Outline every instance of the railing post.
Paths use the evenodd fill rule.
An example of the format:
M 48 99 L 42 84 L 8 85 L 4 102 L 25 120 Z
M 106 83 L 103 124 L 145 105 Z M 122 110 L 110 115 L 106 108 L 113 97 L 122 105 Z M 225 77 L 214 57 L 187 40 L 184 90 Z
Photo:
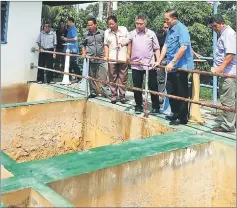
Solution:
M 89 84 L 89 83 L 88 79 L 84 78 L 80 81 L 80 89 L 85 92 L 85 96 L 87 99 L 90 93 Z M 89 59 L 85 58 L 84 57 L 83 65 L 83 69 L 82 76 L 87 77 L 88 77 L 89 73 Z
M 217 77 L 215 76 L 213 76 L 213 104 L 217 104 Z M 217 41 L 217 34 L 213 29 L 213 56 L 215 59 L 215 53 Z M 218 3 L 219 3 L 218 1 L 214 1 L 213 4 L 213 14 L 216 14 L 217 12 Z M 213 61 L 213 65 L 214 67 L 214 63 Z
M 192 103 L 190 103 L 191 107 L 190 111 L 189 122 L 193 123 L 197 123 L 201 124 L 205 123 L 202 117 L 201 116 L 200 105 Z M 199 101 L 200 93 L 200 74 L 196 73 L 193 74 L 192 89 L 192 100 L 197 101 Z M 194 60 L 195 64 L 195 68 L 198 69 L 201 62 L 205 62 L 205 60 L 201 60 L 197 59 L 198 60 Z
M 149 70 L 148 66 L 146 70 L 145 81 L 145 96 L 144 111 L 144 117 L 148 117 L 148 86 L 149 74 Z
M 66 55 L 65 59 L 64 72 L 65 72 L 69 73 L 70 59 L 69 52 L 70 54 L 69 44 L 67 44 Z M 66 85 L 70 85 L 71 83 L 69 79 L 69 75 L 64 74 L 63 78 L 63 82 L 62 80 L 61 84 Z

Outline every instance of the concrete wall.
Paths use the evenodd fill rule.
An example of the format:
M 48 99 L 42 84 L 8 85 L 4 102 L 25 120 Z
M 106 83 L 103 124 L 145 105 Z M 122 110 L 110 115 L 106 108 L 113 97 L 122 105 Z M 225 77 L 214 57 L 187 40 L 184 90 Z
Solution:
M 171 128 L 167 127 L 156 120 L 150 119 L 146 119 L 126 113 L 88 101 L 82 100 L 66 101 L 49 103 L 45 101 L 43 104 L 25 105 L 20 105 L 17 107 L 2 108 L 2 132 L 1 149 L 11 157 L 19 162 L 48 158 L 57 155 L 63 154 L 74 151 L 78 151 L 111 144 L 116 144 L 133 139 L 144 138 L 151 136 L 163 134 L 167 132 L 172 132 Z
M 36 191 L 33 189 L 27 188 L 29 189 L 25 189 L 13 192 L 6 194 L 1 195 L 1 200 L 4 204 L 8 206 L 25 207 L 55 207 Z
M 21 162 L 25 161 L 34 160 L 51 157 L 57 155 L 80 150 L 82 146 L 82 129 L 85 106 L 85 101 L 69 101 L 67 102 L 59 102 L 42 104 L 7 108 L 2 108 L 1 149 L 14 159 Z
M 86 110 L 84 138 L 84 149 L 88 149 L 101 146 L 112 144 L 118 144 L 124 141 L 141 138 L 145 138 L 151 136 L 172 132 L 172 129 L 162 124 L 157 120 L 149 118 L 148 119 L 141 117 L 131 115 L 112 108 L 103 106 L 95 102 L 87 102 Z
M 19 1 L 10 1 L 9 10 L 8 26 L 7 37 L 7 44 L 1 44 L 1 85 L 5 87 L 10 85 L 26 83 L 28 81 L 32 81 L 36 80 L 37 70 L 30 70 L 30 62 L 38 63 L 38 57 L 35 53 L 31 53 L 30 51 L 32 47 L 37 45 L 36 41 L 40 31 L 41 19 L 42 1 L 31 1 L 27 2 Z
M 175 151 L 162 153 L 156 156 L 148 157 L 134 161 L 81 175 L 69 178 L 48 184 L 48 186 L 64 197 L 76 207 L 236 207 L 236 149 L 223 143 L 213 142 L 192 146 L 186 149 L 180 149 Z

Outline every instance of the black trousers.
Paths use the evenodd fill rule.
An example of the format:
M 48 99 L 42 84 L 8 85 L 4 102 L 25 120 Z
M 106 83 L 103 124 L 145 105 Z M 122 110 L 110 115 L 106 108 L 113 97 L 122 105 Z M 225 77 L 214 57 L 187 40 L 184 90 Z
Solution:
M 185 72 L 177 71 L 179 72 L 174 72 L 168 73 L 167 80 L 167 86 L 166 84 L 167 93 L 172 95 L 188 98 L 189 91 L 188 82 L 188 74 L 189 73 Z M 176 118 L 180 119 L 180 121 L 186 123 L 188 120 L 188 103 L 186 102 L 173 99 L 169 99 L 171 110 L 174 115 L 175 113 Z
M 73 72 L 78 75 L 81 75 L 81 73 L 78 63 L 78 58 L 75 56 L 70 56 L 70 61 L 69 72 L 72 73 Z
M 65 56 L 63 55 L 56 55 L 55 66 L 55 70 L 65 71 L 64 70 L 65 60 Z M 63 47 L 62 49 L 60 48 L 56 49 L 57 52 L 64 52 L 63 49 Z
M 144 70 L 138 70 L 132 69 L 132 73 L 133 85 L 135 87 L 142 88 L 144 75 L 147 72 Z M 153 91 L 158 91 L 157 74 L 156 70 L 149 70 L 148 85 L 149 89 Z M 143 104 L 142 92 L 136 91 L 134 91 L 134 96 L 136 104 L 136 106 L 142 106 Z M 151 94 L 152 106 L 153 109 L 160 109 L 159 101 L 159 97 L 160 96 Z
M 43 67 L 50 68 L 48 69 L 53 69 L 53 62 L 54 64 L 53 54 L 45 53 L 39 53 L 39 57 L 38 66 Z M 39 81 L 44 82 L 44 71 L 46 70 L 39 69 L 38 68 L 37 81 L 39 82 L 41 82 Z M 47 83 L 48 83 L 52 81 L 53 81 L 53 72 L 47 71 L 46 71 L 46 75 Z M 55 49 L 51 48 L 53 49 L 44 49 L 47 50 L 52 51 Z

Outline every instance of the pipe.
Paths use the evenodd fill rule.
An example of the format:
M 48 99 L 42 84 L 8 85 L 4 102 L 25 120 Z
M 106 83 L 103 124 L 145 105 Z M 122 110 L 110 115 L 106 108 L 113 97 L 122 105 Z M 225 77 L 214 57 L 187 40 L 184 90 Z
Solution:
M 235 78 L 236 80 L 236 75 L 232 74 L 223 74 L 203 71 L 195 70 L 191 70 L 180 68 L 173 68 L 178 71 L 182 71 L 190 73 L 197 73 L 202 75 L 213 76 L 218 76 L 228 78 Z M 137 65 L 141 65 L 145 66 L 152 67 L 152 64 L 145 64 L 141 62 L 134 62 L 118 61 L 114 59 L 109 59 L 106 61 L 111 62 L 121 63 L 128 64 Z M 47 51 L 42 51 L 45 53 L 49 53 L 54 54 L 54 53 L 58 55 L 66 55 L 66 53 L 59 52 Z M 104 60 L 104 58 L 90 56 L 86 56 L 87 59 L 102 60 Z M 86 58 L 78 54 L 69 54 L 69 56 L 76 56 L 82 58 Z M 166 67 L 162 65 L 160 65 L 156 67 L 164 70 Z M 32 47 L 31 52 L 39 51 L 38 49 L 33 48 Z
M 196 104 L 208 107 L 222 110 L 236 113 L 236 110 L 231 108 L 230 108 L 220 105 L 208 103 L 203 103 L 199 101 L 194 101 L 194 100 L 176 96 L 167 94 L 160 92 L 153 91 L 149 90 L 144 90 L 140 88 L 135 87 L 131 87 L 103 80 L 96 79 L 88 76 L 88 77 L 83 76 L 71 73 L 63 72 L 62 72 L 58 70 L 48 69 L 48 68 L 36 66 L 32 66 L 32 67 L 44 70 L 62 74 L 66 74 L 68 75 L 77 77 L 92 80 L 103 83 L 104 84 L 108 84 L 110 85 L 122 87 L 126 89 L 127 90 L 134 91 L 134 90 L 142 92 L 145 92 L 166 97 L 173 99 L 179 100 Z
M 217 76 L 213 76 L 213 104 L 217 104 Z M 215 54 L 217 42 L 217 34 L 213 29 L 213 56 L 215 59 Z M 218 1 L 214 1 L 213 6 L 213 14 L 217 14 Z M 213 68 L 214 66 L 214 61 L 213 63 Z

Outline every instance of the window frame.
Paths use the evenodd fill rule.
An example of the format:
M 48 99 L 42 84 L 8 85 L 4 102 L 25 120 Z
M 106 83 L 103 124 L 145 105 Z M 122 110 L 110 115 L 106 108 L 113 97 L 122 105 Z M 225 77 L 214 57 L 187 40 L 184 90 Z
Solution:
M 7 38 L 8 26 L 9 12 L 9 7 L 10 1 L 6 1 L 6 11 L 5 18 L 6 20 L 4 25 L 4 30 L 5 30 L 3 39 L 3 41 L 1 36 L 1 44 L 7 44 Z M 1 29 L 2 30 L 2 27 L 3 27 L 1 24 Z M 1 32 L 3 31 L 0 32 L 3 33 Z

